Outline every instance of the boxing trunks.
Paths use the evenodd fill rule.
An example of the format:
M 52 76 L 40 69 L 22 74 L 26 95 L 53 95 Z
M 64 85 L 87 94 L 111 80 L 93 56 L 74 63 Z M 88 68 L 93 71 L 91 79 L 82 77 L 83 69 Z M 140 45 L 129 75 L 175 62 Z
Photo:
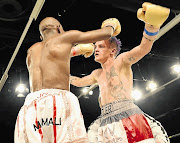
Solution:
M 155 141 L 158 140 L 163 140 L 164 142 L 165 143 L 170 143 L 170 141 L 168 137 L 167 133 L 164 128 L 159 121 L 156 120 L 152 117 L 144 113 L 144 115 L 149 124 L 152 131 L 153 135 L 155 139 Z M 98 143 L 98 129 L 100 126 L 100 115 L 96 120 L 92 122 L 88 129 L 88 136 L 90 143 Z
M 157 139 L 161 139 L 165 141 L 165 142 L 169 142 L 169 140 L 165 131 L 159 122 L 157 121 L 153 118 L 144 113 L 130 100 L 121 100 L 104 105 L 101 110 L 101 116 L 89 127 L 88 134 L 91 143 L 127 143 L 155 143 L 154 137 Z
M 68 91 L 56 89 L 42 89 L 42 90 L 29 94 L 26 98 L 24 104 L 20 110 L 16 122 L 15 129 L 15 133 L 14 137 L 15 143 L 73 143 L 87 143 L 88 141 L 86 130 L 84 125 L 84 121 L 81 112 L 78 100 L 75 95 Z

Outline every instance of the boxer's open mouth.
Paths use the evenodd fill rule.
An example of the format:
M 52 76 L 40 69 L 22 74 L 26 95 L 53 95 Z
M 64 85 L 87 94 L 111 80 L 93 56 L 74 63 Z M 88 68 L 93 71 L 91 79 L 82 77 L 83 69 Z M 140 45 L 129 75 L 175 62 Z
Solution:
M 98 56 L 100 54 L 96 53 L 95 52 L 95 56 Z

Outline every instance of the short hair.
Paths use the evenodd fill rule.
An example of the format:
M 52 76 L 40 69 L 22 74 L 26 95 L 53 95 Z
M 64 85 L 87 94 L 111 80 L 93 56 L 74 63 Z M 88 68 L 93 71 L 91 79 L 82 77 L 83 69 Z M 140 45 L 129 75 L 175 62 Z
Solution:
M 117 57 L 120 52 L 122 44 L 120 40 L 121 39 L 118 39 L 114 36 L 112 36 L 109 40 L 110 46 L 112 44 L 116 45 L 116 52 L 115 56 Z

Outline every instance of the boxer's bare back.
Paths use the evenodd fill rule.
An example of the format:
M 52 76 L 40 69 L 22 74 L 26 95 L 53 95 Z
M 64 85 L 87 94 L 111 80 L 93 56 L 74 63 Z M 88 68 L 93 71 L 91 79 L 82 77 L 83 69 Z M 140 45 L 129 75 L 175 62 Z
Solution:
M 56 36 L 51 38 L 46 41 L 37 43 L 32 46 L 28 51 L 27 60 L 27 64 L 29 72 L 29 76 L 31 91 L 33 92 L 42 89 L 46 89 L 53 88 L 58 89 L 69 90 L 69 84 L 70 64 L 70 53 L 72 46 L 71 44 L 64 44 L 61 40 L 60 36 Z

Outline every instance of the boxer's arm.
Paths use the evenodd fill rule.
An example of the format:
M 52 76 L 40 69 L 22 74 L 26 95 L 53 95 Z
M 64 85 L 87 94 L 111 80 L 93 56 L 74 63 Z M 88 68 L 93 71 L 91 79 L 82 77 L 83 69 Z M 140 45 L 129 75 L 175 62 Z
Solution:
M 74 76 L 70 76 L 70 84 L 71 84 L 78 87 L 82 87 L 91 85 L 97 83 L 97 80 L 95 78 L 95 72 L 94 70 L 91 74 L 83 77 L 82 78 Z
M 100 95 L 98 99 L 99 105 L 99 107 L 102 108 L 101 100 L 101 96 Z
M 104 27 L 104 28 L 96 30 L 91 31 L 83 32 L 76 30 L 72 30 L 67 32 L 66 35 L 65 41 L 69 43 L 72 43 L 73 45 L 77 43 L 79 44 L 82 43 L 84 44 L 89 43 L 94 43 L 94 42 L 108 39 L 112 36 L 114 31 L 112 27 Z
M 33 49 L 41 46 L 41 42 L 38 42 L 34 44 L 27 50 L 27 52 L 26 63 L 28 69 L 29 67 L 29 66 L 31 63 L 31 57 L 32 51 Z
M 131 50 L 127 52 L 122 53 L 118 58 L 117 56 L 117 60 L 122 60 L 125 64 L 129 64 L 130 65 L 134 64 L 144 57 L 147 54 L 151 51 L 153 45 L 154 39 L 155 39 L 157 35 L 153 36 L 151 36 L 147 35 L 144 31 L 143 35 L 140 45 L 139 45 Z M 153 32 L 157 32 L 159 29 L 160 28 L 156 28 L 150 27 L 146 25 L 145 24 L 145 28 L 149 31 Z
M 139 19 L 145 22 L 145 27 L 142 40 L 139 46 L 138 46 L 134 48 L 130 51 L 125 53 L 122 55 L 121 56 L 124 62 L 130 65 L 131 65 L 137 62 L 147 54 L 150 52 L 154 41 L 156 37 L 160 27 L 165 21 L 168 17 L 170 10 L 170 9 L 160 6 L 145 2 L 144 4 L 143 2 L 142 8 L 138 9 L 137 14 L 138 19 Z
M 119 19 L 114 18 L 110 18 L 104 21 L 103 22 L 101 26 L 101 29 L 90 31 L 86 32 L 74 31 L 74 33 L 71 33 L 71 37 L 73 38 L 69 38 L 69 41 L 70 39 L 72 44 L 81 43 L 93 43 L 97 41 L 106 40 L 110 38 L 112 36 L 117 36 L 121 31 L 121 26 L 119 21 L 117 20 Z
M 34 47 L 32 46 L 28 49 L 28 51 L 27 51 L 26 64 L 29 73 L 31 69 L 30 70 L 31 62 L 33 62 L 31 61 L 32 49 Z M 29 79 L 29 84 L 30 84 L 30 92 L 33 92 L 33 88 L 31 83 L 31 79 Z M 29 74 L 30 74 L 30 73 Z M 30 76 L 30 75 L 29 75 Z
M 27 53 L 26 62 L 26 64 L 29 71 L 29 67 L 31 63 L 31 57 L 30 59 L 31 55 L 30 57 L 32 51 L 29 49 Z

